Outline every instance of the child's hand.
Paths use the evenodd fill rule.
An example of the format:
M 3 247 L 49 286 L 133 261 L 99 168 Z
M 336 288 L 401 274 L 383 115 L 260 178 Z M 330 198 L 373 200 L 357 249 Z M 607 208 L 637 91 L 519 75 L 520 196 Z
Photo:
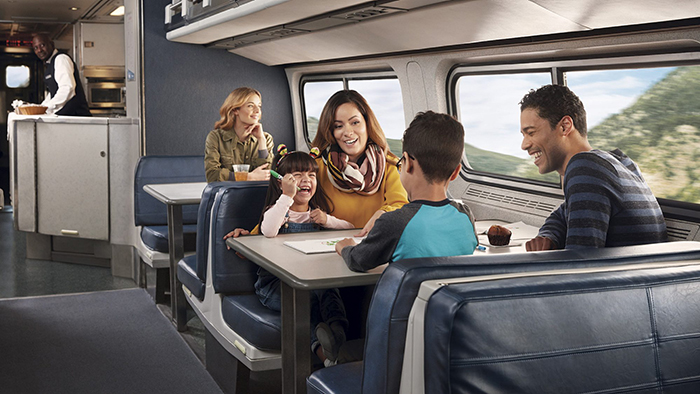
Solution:
M 251 233 L 247 230 L 240 228 L 236 228 L 236 229 L 230 232 L 223 237 L 224 241 L 225 240 L 231 237 L 236 238 L 242 235 L 247 235 Z M 227 244 L 227 249 L 230 250 L 230 248 Z
M 342 250 L 346 247 L 348 246 L 352 246 L 356 245 L 355 241 L 351 238 L 345 238 L 335 244 L 335 249 L 339 256 L 340 255 L 341 255 Z
M 292 198 L 296 195 L 297 191 L 297 183 L 295 177 L 291 174 L 286 174 L 281 181 L 281 186 L 283 194 L 284 194 Z
M 310 212 L 310 217 L 313 222 L 320 225 L 325 226 L 327 222 L 327 215 L 325 212 L 318 208 L 316 208 Z

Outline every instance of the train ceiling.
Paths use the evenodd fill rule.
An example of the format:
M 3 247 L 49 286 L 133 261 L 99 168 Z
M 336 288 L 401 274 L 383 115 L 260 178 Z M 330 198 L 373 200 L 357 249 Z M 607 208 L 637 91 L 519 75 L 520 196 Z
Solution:
M 582 32 L 608 28 L 688 19 L 700 17 L 700 0 L 675 0 L 666 2 L 655 0 L 390 0 L 372 2 L 347 0 L 290 0 L 241 17 L 180 35 L 169 32 L 168 39 L 179 42 L 202 44 L 216 48 L 221 48 L 268 65 L 289 64 L 427 50 L 438 47 L 460 46 L 485 42 L 563 33 Z M 237 7 L 243 10 L 248 4 Z
M 113 22 L 120 22 L 124 19 L 117 17 L 106 17 L 106 15 L 119 5 L 123 5 L 123 0 L 0 0 L 0 41 L 6 45 L 11 45 L 7 41 L 20 42 L 31 41 L 32 34 L 39 32 L 47 33 L 54 39 L 59 39 L 66 33 L 72 34 L 72 24 L 78 20 L 107 20 Z

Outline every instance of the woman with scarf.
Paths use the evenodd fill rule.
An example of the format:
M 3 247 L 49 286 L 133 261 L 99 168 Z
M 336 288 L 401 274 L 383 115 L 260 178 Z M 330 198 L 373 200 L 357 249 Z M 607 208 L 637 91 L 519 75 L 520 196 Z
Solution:
M 408 202 L 406 192 L 401 184 L 396 164 L 399 158 L 389 151 L 384 134 L 373 112 L 363 97 L 355 90 L 343 90 L 337 92 L 328 100 L 323 109 L 319 120 L 318 131 L 311 145 L 319 148 L 322 154 L 317 160 L 319 167 L 317 182 L 332 203 L 332 212 L 335 217 L 348 221 L 356 227 L 361 228 L 360 236 L 366 235 L 373 226 L 376 219 L 384 213 L 401 207 Z
M 385 136 L 373 112 L 364 98 L 355 90 L 342 90 L 337 92 L 327 101 L 320 116 L 317 134 L 312 144 L 322 152 L 321 157 L 316 159 L 319 166 L 317 181 L 318 187 L 322 189 L 328 198 L 332 216 L 350 222 L 357 228 L 363 228 L 357 236 L 365 236 L 372 228 L 376 219 L 384 213 L 398 209 L 408 202 L 406 192 L 401 183 L 396 165 L 398 157 L 389 151 Z M 226 235 L 223 239 L 250 234 L 248 230 L 237 228 Z

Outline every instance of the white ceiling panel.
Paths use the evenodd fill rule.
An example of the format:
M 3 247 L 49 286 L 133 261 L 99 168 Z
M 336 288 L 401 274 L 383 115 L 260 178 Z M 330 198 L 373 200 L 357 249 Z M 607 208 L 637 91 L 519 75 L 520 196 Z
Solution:
M 469 1 L 450 2 L 359 23 L 233 49 L 232 52 L 269 65 L 323 60 L 420 49 L 518 37 L 582 30 L 584 27 L 527 0 L 473 0 Z
M 700 0 L 672 0 L 668 1 L 658 0 L 579 0 L 575 1 L 565 0 L 530 0 L 533 2 L 550 11 L 581 25 L 594 29 L 665 21 L 690 18 L 700 16 Z
M 87 9 L 91 7 L 96 0 L 0 0 L 0 20 L 10 21 L 11 20 L 15 21 L 30 20 L 35 22 L 39 21 L 50 22 L 63 22 L 71 23 L 78 19 Z M 70 7 L 77 7 L 79 10 L 71 10 Z
M 183 37 L 169 39 L 173 41 L 200 44 L 206 44 L 231 37 L 269 28 L 280 25 L 286 24 L 342 8 L 358 5 L 366 2 L 366 0 L 290 0 L 290 1 L 273 6 L 246 16 L 218 24 L 215 28 L 207 28 L 192 32 Z M 240 8 L 246 7 L 245 3 Z

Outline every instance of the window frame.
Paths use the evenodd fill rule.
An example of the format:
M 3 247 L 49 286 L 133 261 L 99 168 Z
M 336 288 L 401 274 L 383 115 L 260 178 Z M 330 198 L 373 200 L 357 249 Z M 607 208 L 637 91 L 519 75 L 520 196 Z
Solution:
M 349 82 L 353 80 L 366 80 L 389 79 L 395 79 L 400 81 L 397 74 L 392 71 L 380 70 L 382 71 L 367 71 L 348 73 L 311 74 L 305 75 L 301 77 L 299 83 L 300 105 L 302 114 L 303 132 L 303 136 L 308 148 L 310 148 L 312 142 L 309 138 L 309 132 L 306 121 L 307 117 L 306 104 L 304 92 L 305 84 L 311 82 L 336 82 L 341 81 L 344 89 L 349 89 Z
M 504 64 L 469 65 L 463 64 L 455 65 L 448 74 L 446 91 L 448 108 L 449 113 L 461 121 L 460 117 L 459 98 L 456 90 L 459 77 L 473 75 L 488 75 L 530 73 L 546 71 L 550 72 L 552 84 L 566 85 L 566 73 L 573 71 L 598 71 L 641 68 L 694 66 L 700 66 L 700 52 L 682 52 L 678 53 L 659 53 L 644 55 L 601 56 L 582 59 L 555 59 Z M 563 196 L 561 178 L 559 184 L 506 175 L 478 171 L 468 168 L 466 155 L 464 155 L 460 175 L 464 181 L 495 186 L 515 190 L 538 194 Z M 658 198 L 666 204 L 675 206 L 700 205 L 682 201 Z

